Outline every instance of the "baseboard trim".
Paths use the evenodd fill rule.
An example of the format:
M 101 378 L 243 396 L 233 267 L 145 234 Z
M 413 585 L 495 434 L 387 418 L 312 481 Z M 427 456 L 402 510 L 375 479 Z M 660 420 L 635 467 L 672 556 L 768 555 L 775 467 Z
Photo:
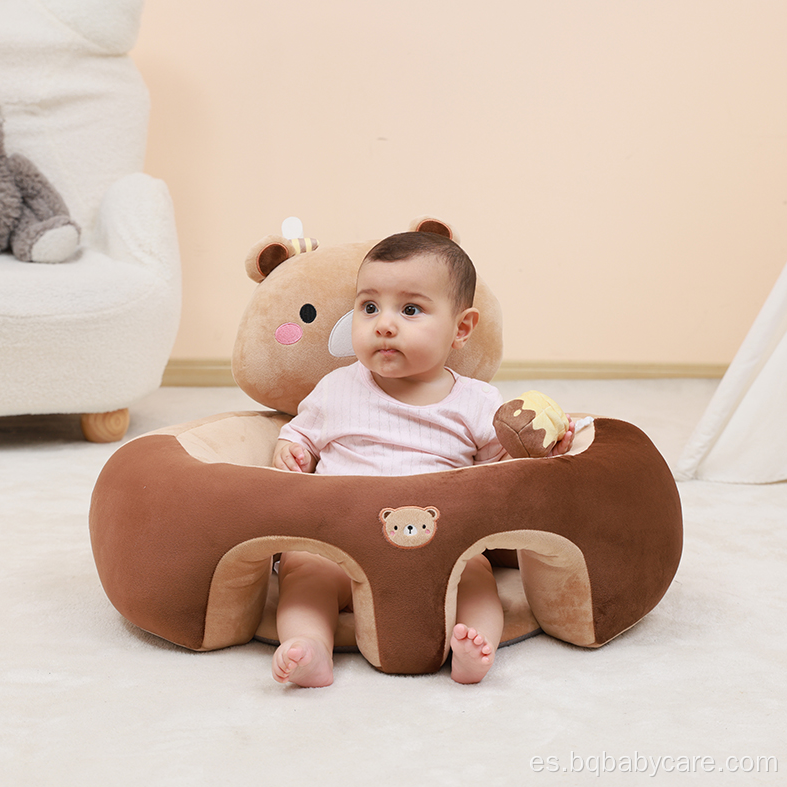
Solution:
M 173 387 L 232 387 L 236 385 L 231 370 L 231 361 L 227 359 L 171 359 L 168 363 L 163 374 L 162 385 Z
M 695 364 L 580 362 L 548 362 L 503 361 L 494 379 L 500 381 L 536 379 L 649 379 L 672 378 L 722 378 L 728 366 L 721 364 Z
M 722 378 L 728 366 L 721 364 L 678 364 L 583 362 L 548 362 L 504 361 L 493 379 L 500 381 L 538 379 L 648 379 L 671 378 Z M 229 359 L 172 359 L 168 363 L 163 376 L 162 385 L 176 387 L 180 386 L 195 387 L 231 387 L 236 385 L 231 372 L 231 363 Z

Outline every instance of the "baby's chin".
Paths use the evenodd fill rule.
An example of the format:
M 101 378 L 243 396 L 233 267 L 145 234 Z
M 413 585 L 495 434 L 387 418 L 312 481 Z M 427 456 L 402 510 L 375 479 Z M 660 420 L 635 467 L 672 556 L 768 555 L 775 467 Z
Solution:
M 406 375 L 408 372 L 403 354 L 399 350 L 385 348 L 387 349 L 376 350 L 366 361 L 362 360 L 362 364 L 373 373 L 388 377 L 400 377 Z

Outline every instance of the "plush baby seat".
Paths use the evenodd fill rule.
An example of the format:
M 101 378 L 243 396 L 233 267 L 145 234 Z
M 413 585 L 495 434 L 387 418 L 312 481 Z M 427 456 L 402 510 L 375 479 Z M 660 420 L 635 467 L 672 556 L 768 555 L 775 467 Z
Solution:
M 311 250 L 311 241 L 290 241 L 274 235 L 257 244 L 246 261 L 251 276 L 260 282 L 240 326 L 233 362 L 234 377 L 246 392 L 275 411 L 229 413 L 148 434 L 126 444 L 109 460 L 96 484 L 90 514 L 91 537 L 98 571 L 110 600 L 125 617 L 147 631 L 194 650 L 208 650 L 247 642 L 256 637 L 274 642 L 276 584 L 271 561 L 281 551 L 303 550 L 322 554 L 342 566 L 353 582 L 353 610 L 341 621 L 336 645 L 356 645 L 369 662 L 388 673 L 423 673 L 437 671 L 447 658 L 449 635 L 455 621 L 456 589 L 468 558 L 486 550 L 501 567 L 497 573 L 506 616 L 505 641 L 515 641 L 540 630 L 573 644 L 596 648 L 634 624 L 659 602 L 675 574 L 681 553 L 682 523 L 677 487 L 660 453 L 637 427 L 619 420 L 599 418 L 576 438 L 571 454 L 549 459 L 524 459 L 408 477 L 336 477 L 288 473 L 269 468 L 279 429 L 325 372 L 352 361 L 348 330 L 357 267 L 373 242 Z M 489 380 L 501 361 L 500 307 L 482 281 L 475 300 L 483 319 L 467 346 L 448 362 L 457 372 Z M 414 227 L 449 233 L 447 226 L 430 220 Z

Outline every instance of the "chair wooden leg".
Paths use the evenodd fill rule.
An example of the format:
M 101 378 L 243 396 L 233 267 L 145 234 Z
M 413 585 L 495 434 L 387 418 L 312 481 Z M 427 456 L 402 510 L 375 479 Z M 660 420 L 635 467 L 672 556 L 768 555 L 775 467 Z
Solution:
M 130 419 L 128 407 L 116 411 L 101 413 L 89 413 L 81 415 L 81 427 L 85 438 L 90 442 L 103 443 L 119 441 L 125 434 L 128 428 Z

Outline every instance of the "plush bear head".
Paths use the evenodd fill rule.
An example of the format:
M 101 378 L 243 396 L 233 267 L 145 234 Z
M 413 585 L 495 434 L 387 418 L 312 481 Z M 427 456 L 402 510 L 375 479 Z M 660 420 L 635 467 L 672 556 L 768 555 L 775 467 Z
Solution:
M 294 415 L 300 402 L 328 372 L 355 361 L 350 338 L 351 317 L 354 304 L 357 272 L 366 254 L 378 241 L 357 242 L 330 247 L 320 247 L 311 239 L 288 240 L 282 236 L 269 235 L 253 246 L 246 259 L 247 273 L 258 285 L 241 321 L 233 351 L 232 370 L 236 383 L 253 399 L 270 408 Z M 481 314 L 479 325 L 463 348 L 452 352 L 447 364 L 460 374 L 489 381 L 498 368 L 502 355 L 502 318 L 499 303 L 479 275 L 474 304 Z M 457 240 L 448 225 L 436 219 L 423 218 L 411 223 L 410 231 L 434 232 Z

